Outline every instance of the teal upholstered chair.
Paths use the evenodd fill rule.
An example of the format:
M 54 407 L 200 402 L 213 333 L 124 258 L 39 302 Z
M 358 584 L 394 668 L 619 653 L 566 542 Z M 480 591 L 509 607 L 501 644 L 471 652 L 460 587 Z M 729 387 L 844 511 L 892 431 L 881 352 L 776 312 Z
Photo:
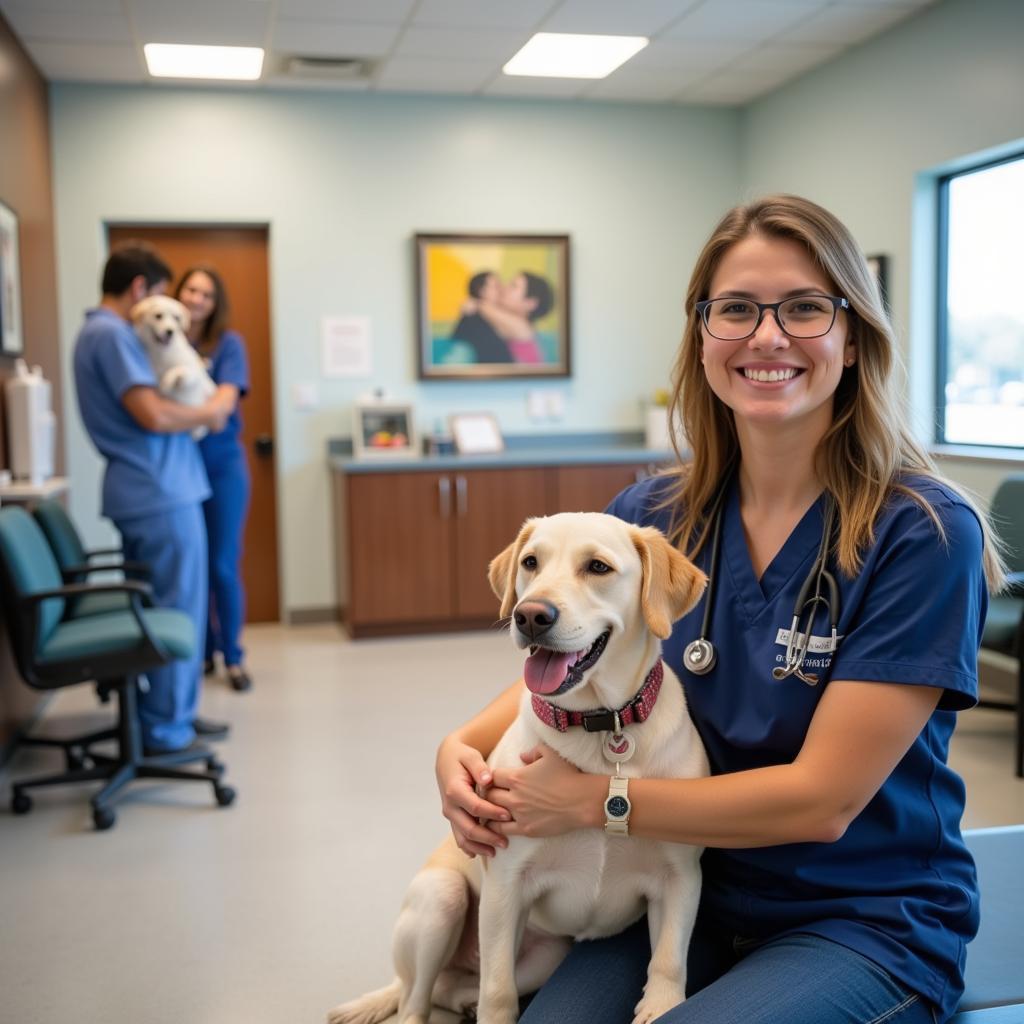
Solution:
M 991 599 L 982 638 L 980 661 L 1007 670 L 1015 679 L 1016 699 L 1012 701 L 981 700 L 980 705 L 1014 711 L 1016 718 L 1015 767 L 1017 777 L 1024 777 L 1024 473 L 1009 476 L 1001 483 L 993 497 L 990 512 L 993 525 L 1005 545 L 1010 578 L 1009 585 L 1005 591 Z
M 87 550 L 74 523 L 60 502 L 52 499 L 38 503 L 32 511 L 48 542 L 66 583 L 83 582 L 96 573 L 119 571 L 132 578 L 149 578 L 148 567 L 143 563 L 126 561 L 120 548 Z M 108 591 L 101 593 L 95 593 L 68 600 L 66 607 L 74 615 L 126 609 L 129 605 L 127 592 Z
M 135 778 L 161 778 L 212 783 L 218 804 L 225 806 L 235 797 L 232 789 L 220 783 L 223 768 L 205 747 L 153 757 L 143 756 L 137 709 L 137 688 L 146 671 L 191 653 L 195 645 L 194 625 L 182 611 L 152 607 L 150 586 L 143 581 L 128 579 L 101 583 L 65 582 L 49 545 L 36 521 L 20 507 L 0 508 L 0 570 L 3 580 L 6 617 L 16 664 L 27 685 L 47 691 L 86 681 L 102 682 L 119 698 L 117 727 L 64 741 L 34 741 L 63 748 L 67 759 L 66 772 L 15 782 L 12 787 L 12 812 L 27 813 L 32 807 L 29 788 L 95 780 L 106 783 L 91 800 L 94 824 L 99 829 L 109 828 L 116 820 L 111 805 L 117 793 Z M 68 600 L 116 594 L 121 600 L 120 606 L 86 615 L 68 615 Z M 105 740 L 117 741 L 114 755 L 94 749 Z M 181 764 L 205 759 L 205 770 L 186 771 Z

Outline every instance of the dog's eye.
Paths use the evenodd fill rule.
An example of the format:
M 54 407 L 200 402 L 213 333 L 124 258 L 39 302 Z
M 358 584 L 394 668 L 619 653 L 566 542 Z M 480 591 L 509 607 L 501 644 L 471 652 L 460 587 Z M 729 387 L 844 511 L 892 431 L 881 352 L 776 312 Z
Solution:
M 528 555 L 522 560 L 521 565 L 523 568 L 529 571 L 534 571 L 537 567 L 537 561 L 536 557 L 532 555 Z
M 588 571 L 592 573 L 601 575 L 606 574 L 612 571 L 611 567 L 599 559 L 592 559 L 588 565 Z

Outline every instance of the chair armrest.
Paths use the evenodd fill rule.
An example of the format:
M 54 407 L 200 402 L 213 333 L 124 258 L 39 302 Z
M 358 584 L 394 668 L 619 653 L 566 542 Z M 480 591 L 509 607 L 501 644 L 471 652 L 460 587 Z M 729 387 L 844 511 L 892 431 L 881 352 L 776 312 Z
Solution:
M 126 592 L 132 597 L 145 598 L 148 606 L 152 606 L 152 587 L 148 582 L 127 579 L 97 583 L 68 583 L 60 587 L 24 595 L 22 601 L 30 606 L 51 598 L 71 598 L 95 593 Z
M 66 566 L 61 571 L 65 581 L 70 582 L 78 578 L 84 577 L 97 572 L 119 571 L 129 574 L 147 577 L 151 575 L 151 568 L 148 563 L 121 560 L 116 562 L 92 564 L 85 563 Z
M 122 548 L 110 548 L 106 549 L 94 549 L 86 551 L 85 555 L 87 559 L 99 556 L 117 556 L 123 558 L 124 553 Z

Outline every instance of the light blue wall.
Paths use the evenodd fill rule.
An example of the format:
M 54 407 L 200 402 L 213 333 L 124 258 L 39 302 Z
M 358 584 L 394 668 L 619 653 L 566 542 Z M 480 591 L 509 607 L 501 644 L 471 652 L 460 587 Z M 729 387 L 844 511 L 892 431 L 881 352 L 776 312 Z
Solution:
M 946 0 L 746 108 L 741 133 L 746 196 L 781 190 L 804 194 L 835 212 L 850 227 L 866 251 L 889 254 L 892 311 L 909 367 L 915 426 L 930 441 L 933 412 L 935 251 L 933 241 L 936 174 L 959 163 L 965 155 L 1006 148 L 1011 142 L 1024 149 L 1024 2 L 1020 0 Z M 946 457 L 941 460 L 945 472 L 986 499 L 1007 471 L 1021 467 L 1005 461 L 978 462 Z
M 68 396 L 74 395 L 69 373 L 72 342 L 84 309 L 95 302 L 107 221 L 269 223 L 281 562 L 284 605 L 289 609 L 329 606 L 335 602 L 325 441 L 349 433 L 352 400 L 375 384 L 414 402 L 424 426 L 453 411 L 492 409 L 506 432 L 641 427 L 640 399 L 664 384 L 683 322 L 681 303 L 692 260 L 719 213 L 734 201 L 740 182 L 738 112 L 718 109 L 409 97 L 58 85 L 51 90 L 63 361 Z M 413 232 L 451 230 L 569 233 L 572 240 L 573 377 L 567 381 L 511 384 L 417 383 L 413 339 Z M 372 317 L 375 373 L 371 381 L 320 380 L 319 317 L 326 313 L 361 313 Z M 71 397 L 65 426 L 74 515 L 95 541 L 106 536 L 98 516 L 100 463 L 85 438 Z M 564 421 L 537 426 L 527 420 L 525 396 L 529 386 L 562 388 L 567 399 Z M 293 408 L 293 385 L 318 383 L 321 407 L 312 413 Z

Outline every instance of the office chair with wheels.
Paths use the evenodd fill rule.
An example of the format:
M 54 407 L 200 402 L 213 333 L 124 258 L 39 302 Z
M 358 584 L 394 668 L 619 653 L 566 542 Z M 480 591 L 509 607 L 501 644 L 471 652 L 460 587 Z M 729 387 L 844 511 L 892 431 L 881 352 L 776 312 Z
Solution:
M 990 514 L 993 525 L 1003 542 L 1010 574 L 1007 588 L 991 599 L 982 637 L 979 661 L 1007 672 L 1016 679 L 1016 701 L 980 700 L 980 706 L 1014 711 L 1016 716 L 1015 769 L 1017 777 L 1024 777 L 1024 472 L 1007 477 L 998 487 L 991 504 Z
M 3 578 L 5 613 L 18 671 L 29 686 L 45 691 L 89 681 L 103 681 L 118 697 L 117 727 L 54 744 L 65 748 L 66 771 L 13 783 L 11 808 L 17 815 L 31 810 L 30 788 L 99 780 L 106 784 L 91 799 L 93 822 L 102 831 L 116 822 L 112 805 L 117 794 L 133 779 L 148 778 L 211 783 L 218 806 L 227 806 L 234 800 L 235 791 L 221 782 L 224 768 L 210 751 L 200 746 L 152 757 L 143 756 L 137 709 L 137 689 L 147 671 L 192 653 L 195 642 L 194 627 L 188 616 L 178 610 L 153 607 L 148 583 L 130 579 L 95 584 L 63 582 L 57 562 L 37 522 L 20 507 L 0 507 L 0 574 Z M 68 600 L 106 594 L 120 595 L 125 603 L 111 610 L 73 616 L 66 615 Z M 98 742 L 116 740 L 113 756 L 93 749 Z M 185 770 L 181 765 L 205 760 L 205 770 Z

